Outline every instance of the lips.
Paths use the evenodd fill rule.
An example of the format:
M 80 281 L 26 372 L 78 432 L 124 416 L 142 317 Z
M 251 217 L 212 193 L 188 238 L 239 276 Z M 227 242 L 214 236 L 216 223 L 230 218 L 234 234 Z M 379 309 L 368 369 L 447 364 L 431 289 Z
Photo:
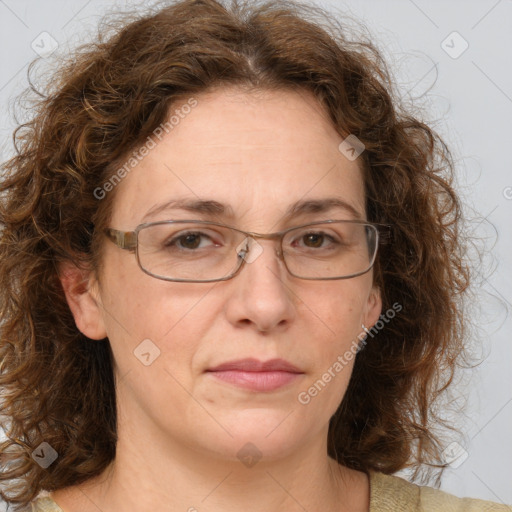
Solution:
M 240 360 L 223 363 L 205 371 L 217 379 L 229 384 L 254 391 L 263 392 L 270 392 L 282 387 L 292 382 L 305 373 L 292 364 L 282 359 L 274 359 L 264 362 L 254 359 L 244 359 Z
M 303 373 L 300 369 L 283 359 L 274 359 L 264 362 L 251 358 L 227 362 L 206 370 L 209 371 L 228 371 L 261 372 L 280 371 L 292 373 Z

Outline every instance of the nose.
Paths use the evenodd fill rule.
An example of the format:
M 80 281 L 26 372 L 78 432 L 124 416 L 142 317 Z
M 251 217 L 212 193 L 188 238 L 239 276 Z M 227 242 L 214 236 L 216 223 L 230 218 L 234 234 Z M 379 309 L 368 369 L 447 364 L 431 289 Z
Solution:
M 295 315 L 295 297 L 290 288 L 291 282 L 279 252 L 278 244 L 273 241 L 257 241 L 248 239 L 248 252 L 241 251 L 245 255 L 243 266 L 239 273 L 231 280 L 226 282 L 232 289 L 227 302 L 225 310 L 229 321 L 236 326 L 250 326 L 260 332 L 269 332 L 277 329 L 282 330 L 287 328 L 293 320 Z

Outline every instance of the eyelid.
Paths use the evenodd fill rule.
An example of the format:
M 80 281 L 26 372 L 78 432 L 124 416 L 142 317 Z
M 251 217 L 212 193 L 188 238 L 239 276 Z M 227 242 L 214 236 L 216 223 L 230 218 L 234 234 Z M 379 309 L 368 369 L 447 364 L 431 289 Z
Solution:
M 184 218 L 186 219 L 164 219 L 141 224 L 135 229 L 139 231 L 142 229 L 151 225 L 163 225 L 167 224 L 177 226 L 185 226 L 188 224 L 197 224 L 199 230 L 202 226 L 206 226 L 202 229 L 206 229 L 210 225 L 217 228 L 226 228 L 243 233 L 250 236 L 251 234 L 255 236 L 263 234 L 245 230 L 234 225 L 226 224 L 217 221 L 209 220 Z M 328 218 L 307 222 L 301 223 L 266 234 L 276 236 L 280 234 L 285 237 L 287 233 L 296 229 L 314 229 L 318 225 L 325 225 L 325 230 L 330 225 L 337 222 L 360 223 L 367 223 L 372 224 L 368 221 L 354 219 Z M 186 227 L 182 228 L 186 231 Z

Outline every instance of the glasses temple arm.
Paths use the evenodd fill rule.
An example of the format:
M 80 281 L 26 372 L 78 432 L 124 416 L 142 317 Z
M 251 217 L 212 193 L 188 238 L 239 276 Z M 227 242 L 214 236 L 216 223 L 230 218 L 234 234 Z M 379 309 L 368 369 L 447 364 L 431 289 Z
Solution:
M 378 227 L 379 239 L 379 244 L 388 244 L 392 243 L 393 239 L 393 229 L 392 225 L 381 225 Z
M 122 231 L 111 228 L 106 228 L 105 233 L 108 238 L 119 247 L 126 250 L 135 250 L 137 245 L 137 236 L 136 232 L 132 231 Z

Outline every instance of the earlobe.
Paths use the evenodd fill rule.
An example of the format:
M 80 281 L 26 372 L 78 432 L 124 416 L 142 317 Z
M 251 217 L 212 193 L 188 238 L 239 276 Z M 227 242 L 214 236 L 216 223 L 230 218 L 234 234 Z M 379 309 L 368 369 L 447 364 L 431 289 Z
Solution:
M 75 320 L 77 328 L 86 336 L 91 339 L 98 340 L 104 339 L 107 335 L 103 320 L 102 310 L 100 304 L 99 294 L 97 292 L 97 282 L 93 275 L 92 271 L 79 268 L 71 262 L 67 261 L 59 264 L 59 278 L 68 304 Z

